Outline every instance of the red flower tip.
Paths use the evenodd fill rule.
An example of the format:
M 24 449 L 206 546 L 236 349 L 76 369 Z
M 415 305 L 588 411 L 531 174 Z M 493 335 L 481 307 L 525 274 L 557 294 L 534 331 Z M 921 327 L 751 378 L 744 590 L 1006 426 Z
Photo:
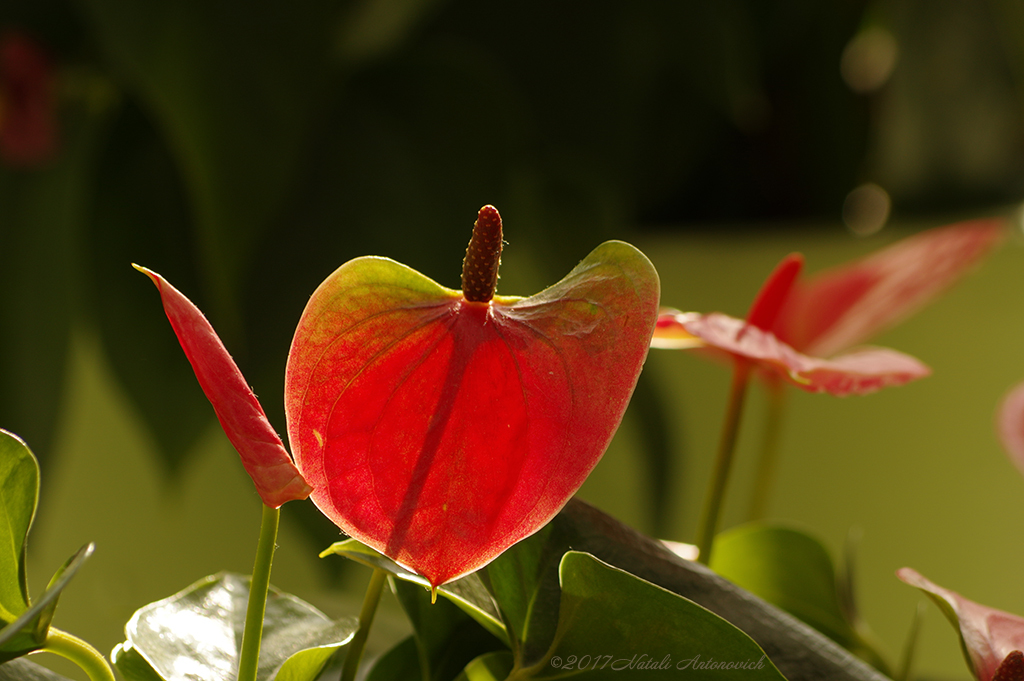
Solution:
M 802 269 L 804 262 L 802 254 L 794 253 L 789 255 L 780 262 L 765 281 L 748 311 L 746 322 L 751 325 L 765 331 L 771 331 Z
M 41 165 L 53 157 L 56 147 L 55 79 L 51 62 L 42 47 L 24 33 L 9 30 L 0 37 L 0 157 L 8 165 L 20 167 L 32 167 Z
M 267 419 L 261 406 L 214 330 L 198 308 L 160 275 L 146 268 L 132 264 L 136 269 L 148 276 L 158 289 L 167 316 L 206 396 L 212 404 L 223 429 L 240 456 L 244 467 L 251 477 L 264 504 L 272 508 L 278 508 L 287 501 L 307 498 L 312 490 L 295 467 L 281 441 Z
M 497 209 L 490 205 L 486 205 L 479 210 L 478 215 L 464 261 L 462 276 L 462 292 L 466 300 L 472 302 L 487 303 L 492 299 L 496 289 L 502 246 L 502 221 Z
M 997 219 L 981 219 L 925 231 L 897 242 L 866 257 L 817 274 L 796 284 L 772 329 L 782 340 L 809 354 L 828 356 L 867 341 L 871 337 L 908 317 L 946 290 L 991 251 L 1007 234 L 1005 221 Z

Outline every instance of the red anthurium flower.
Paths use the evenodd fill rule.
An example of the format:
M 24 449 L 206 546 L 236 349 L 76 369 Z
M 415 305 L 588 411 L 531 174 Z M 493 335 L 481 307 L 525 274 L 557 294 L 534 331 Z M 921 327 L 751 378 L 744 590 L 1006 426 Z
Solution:
M 912 313 L 950 285 L 999 241 L 1006 230 L 1000 220 L 982 220 L 931 230 L 905 240 L 865 258 L 818 275 L 803 283 L 798 278 L 803 259 L 797 253 L 784 259 L 764 284 L 744 322 L 718 313 L 702 314 L 663 310 L 651 346 L 669 348 L 706 348 L 754 361 L 759 368 L 805 390 L 840 395 L 867 393 L 891 385 L 899 385 L 930 374 L 930 370 L 916 359 L 889 349 L 871 348 L 842 352 Z M 818 357 L 839 352 L 843 353 L 826 359 Z
M 270 424 L 261 406 L 211 325 L 195 305 L 157 273 L 136 265 L 136 269 L 147 275 L 157 287 L 167 315 L 185 353 L 228 438 L 239 453 L 244 467 L 251 477 L 264 504 L 272 508 L 278 508 L 287 501 L 309 497 L 311 489 L 295 467 L 280 439 Z
M 619 242 L 603 243 L 560 282 L 529 298 L 493 296 L 501 245 L 501 218 L 492 206 L 481 208 L 464 265 L 462 292 L 445 288 L 412 269 L 385 258 L 363 257 L 342 265 L 315 291 L 296 329 L 286 372 L 286 407 L 289 434 L 298 467 L 313 487 L 314 503 L 345 532 L 422 575 L 435 587 L 483 566 L 515 542 L 537 531 L 559 511 L 598 462 L 623 414 L 644 361 L 657 314 L 659 283 L 651 262 L 632 246 Z
M 972 672 L 979 681 L 1021 681 L 1024 676 L 1024 618 L 975 603 L 950 590 L 938 586 L 910 568 L 902 568 L 896 574 L 903 582 L 920 589 L 930 596 L 960 633 L 962 647 Z
M 0 35 L 0 159 L 11 166 L 36 166 L 52 158 L 56 145 L 55 79 L 51 62 L 41 47 L 32 39 L 20 32 L 8 31 Z

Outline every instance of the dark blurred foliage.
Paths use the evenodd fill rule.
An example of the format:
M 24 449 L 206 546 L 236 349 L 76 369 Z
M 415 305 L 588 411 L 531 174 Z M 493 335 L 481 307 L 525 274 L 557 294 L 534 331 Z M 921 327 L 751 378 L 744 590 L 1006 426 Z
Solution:
M 59 408 L 72 329 L 96 330 L 117 376 L 151 427 L 171 473 L 212 417 L 148 282 L 128 265 L 135 261 L 162 273 L 206 312 L 281 430 L 283 372 L 291 331 L 311 291 L 334 267 L 359 254 L 387 254 L 455 288 L 475 211 L 486 202 L 500 207 L 510 243 L 528 245 L 551 283 L 606 237 L 629 238 L 636 230 L 712 228 L 763 221 L 825 219 L 836 225 L 845 194 L 864 180 L 887 182 L 896 211 L 961 210 L 1018 199 L 1021 191 L 1021 69 L 1024 63 L 1024 22 L 1012 0 L 973 4 L 944 0 L 895 0 L 889 3 L 796 0 L 485 2 L 446 0 L 255 0 L 3 0 L 0 28 L 32 36 L 53 60 L 59 122 L 56 155 L 35 168 L 0 166 L 0 425 L 25 437 L 45 462 Z M 840 63 L 851 39 L 870 26 L 883 26 L 901 48 L 891 81 L 866 94 L 853 92 L 840 75 Z M 656 389 L 642 380 L 637 394 L 652 462 L 652 511 L 663 510 L 668 447 Z

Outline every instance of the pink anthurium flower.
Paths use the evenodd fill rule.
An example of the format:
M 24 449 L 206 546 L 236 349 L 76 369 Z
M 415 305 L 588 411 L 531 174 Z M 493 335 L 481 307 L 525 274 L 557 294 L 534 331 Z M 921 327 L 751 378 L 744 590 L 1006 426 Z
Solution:
M 1002 401 L 998 412 L 997 421 L 998 432 L 1003 445 L 1009 455 L 1011 460 L 1021 473 L 1024 474 L 1024 382 L 1009 391 Z
M 702 314 L 663 310 L 651 346 L 669 348 L 707 348 L 749 359 L 767 374 L 779 376 L 801 389 L 838 395 L 863 394 L 888 386 L 897 385 L 928 375 L 931 371 L 916 359 L 889 349 L 875 348 L 848 349 L 912 313 L 948 287 L 1001 239 L 1006 229 L 1000 220 L 979 220 L 924 232 L 852 263 L 819 274 L 802 283 L 799 279 L 803 259 L 797 253 L 784 259 L 762 287 L 745 321 L 717 313 Z
M 266 506 L 277 509 L 287 501 L 307 498 L 312 489 L 300 475 L 249 386 L 212 327 L 198 308 L 160 275 L 146 268 L 134 265 L 141 272 L 147 275 L 157 287 L 167 316 L 191 365 L 227 436 L 240 455 L 243 465 L 255 484 L 258 493 Z
M 562 508 L 600 459 L 622 417 L 644 361 L 657 314 L 660 282 L 652 265 L 642 253 L 622 242 L 603 243 L 557 284 L 529 298 L 493 295 L 502 240 L 499 212 L 488 205 L 480 210 L 464 266 L 462 291 L 445 288 L 412 269 L 386 258 L 366 257 L 348 261 L 326 279 L 311 297 L 296 330 L 286 370 L 286 410 L 289 436 L 299 469 L 315 490 L 310 496 L 319 509 L 345 532 L 425 577 L 435 587 L 484 566 L 509 546 L 538 530 Z
M 1024 675 L 1024 618 L 975 603 L 950 590 L 938 586 L 910 568 L 903 568 L 896 572 L 900 580 L 925 592 L 940 608 L 953 625 L 958 628 L 965 657 L 972 672 L 979 681 L 1023 681 Z
M 21 167 L 37 166 L 51 159 L 56 149 L 56 116 L 55 77 L 51 61 L 40 45 L 23 33 L 9 30 L 0 35 L 0 157 L 6 164 Z

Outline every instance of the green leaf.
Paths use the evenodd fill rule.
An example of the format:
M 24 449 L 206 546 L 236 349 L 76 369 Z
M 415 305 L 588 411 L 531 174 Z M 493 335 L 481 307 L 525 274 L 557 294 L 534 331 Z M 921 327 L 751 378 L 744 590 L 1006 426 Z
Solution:
M 539 533 L 523 542 L 542 541 L 552 542 L 543 551 L 554 553 L 576 550 L 591 554 L 601 561 L 690 600 L 724 618 L 751 637 L 766 653 L 782 674 L 792 679 L 813 678 L 854 681 L 882 680 L 881 675 L 827 638 L 792 617 L 698 564 L 683 559 L 669 551 L 662 543 L 644 536 L 575 498 L 569 502 L 551 523 L 554 527 L 550 534 Z M 499 586 L 494 567 L 507 559 L 503 554 L 485 570 L 491 576 L 490 585 L 499 607 L 505 608 L 505 598 L 498 594 L 514 591 L 514 585 Z M 538 581 L 538 588 L 550 595 L 552 579 L 557 590 L 559 575 L 547 566 Z M 531 607 L 551 609 L 551 604 L 538 596 Z M 641 649 L 643 641 L 636 643 L 635 651 Z M 529 645 L 531 634 L 528 628 L 526 638 Z M 509 571 L 510 580 L 516 572 Z
M 717 538 L 710 568 L 738 585 L 795 616 L 886 673 L 888 669 L 886 663 L 854 625 L 846 614 L 855 612 L 852 602 L 852 586 L 846 578 L 840 583 L 830 553 L 817 539 L 801 531 L 786 527 L 760 524 L 748 524 L 722 533 Z M 849 605 L 845 606 L 841 598 L 845 593 Z
M 194 674 L 206 681 L 234 681 L 248 598 L 248 577 L 229 573 L 220 573 L 203 579 L 171 597 L 148 605 L 136 612 L 126 626 L 127 642 L 120 646 L 122 653 L 115 662 L 121 670 L 123 658 L 126 668 L 138 669 L 137 660 L 127 654 L 129 649 L 138 653 L 157 675 L 165 679 L 183 678 L 183 674 Z M 264 681 L 279 678 L 291 681 L 313 681 L 335 649 L 349 642 L 358 625 L 352 617 L 333 621 L 310 605 L 290 595 L 271 589 L 267 604 L 257 679 Z M 149 677 L 139 676 L 137 681 L 148 681 Z
M 95 547 L 91 543 L 83 547 L 66 561 L 56 572 L 41 597 L 16 620 L 0 630 L 0 661 L 10 660 L 42 647 L 46 639 L 59 596 L 86 559 L 90 557 Z
M 146 660 L 128 641 L 116 645 L 110 655 L 111 662 L 115 665 L 121 675 L 128 681 L 165 681 L 164 677 L 160 676 Z
M 310 120 L 321 104 L 325 79 L 330 75 L 326 58 L 333 36 L 336 4 L 330 0 L 306 0 L 287 6 L 264 2 L 240 12 L 232 3 L 212 3 L 199 0 L 158 0 L 141 4 L 119 0 L 86 0 L 80 7 L 95 42 L 130 94 L 142 102 L 171 144 L 195 211 L 203 267 L 212 285 L 211 313 L 228 314 L 236 300 L 240 277 L 269 221 L 277 214 L 294 179 Z
M 558 567 L 572 540 L 559 516 L 539 532 L 511 547 L 482 571 L 485 581 L 497 602 L 515 640 L 513 648 L 520 663 L 526 666 L 534 663 L 547 652 L 554 638 L 557 625 L 560 596 L 558 577 Z
M 458 606 L 502 642 L 508 642 L 508 636 L 497 606 L 478 575 L 475 573 L 438 587 L 437 592 Z M 368 567 L 382 569 L 401 580 L 419 585 L 426 591 L 431 587 L 425 578 L 403 568 L 393 561 L 371 548 L 354 539 L 347 539 L 332 545 L 321 553 L 321 557 L 333 554 L 339 555 L 360 563 Z
M 25 563 L 25 549 L 27 536 L 36 510 L 39 488 L 39 471 L 36 459 L 26 444 L 19 437 L 0 429 L 0 516 L 0 622 L 4 625 L 10 624 L 29 608 L 29 601 Z
M 413 627 L 422 677 L 426 681 L 447 681 L 459 673 L 468 663 L 481 654 L 506 648 L 503 643 L 452 602 L 443 598 L 431 604 L 430 593 L 419 585 L 392 577 L 391 582 L 394 591 Z
M 291 655 L 271 678 L 275 681 L 314 681 L 338 649 L 348 641 L 318 646 L 301 650 Z
M 691 601 L 605 563 L 586 553 L 570 551 L 562 558 L 560 569 L 562 595 L 556 644 L 548 657 L 535 667 L 535 678 L 559 678 L 572 673 L 586 679 L 618 679 L 625 670 L 643 671 L 644 678 L 677 680 L 682 670 L 709 679 L 735 679 L 739 673 L 746 679 L 785 679 L 759 646 L 747 635 L 725 620 Z
M 513 668 L 513 657 L 508 651 L 498 651 L 482 655 L 469 663 L 455 681 L 500 681 L 507 678 Z
M 799 618 L 844 646 L 849 647 L 857 636 L 844 617 L 837 594 L 835 569 L 827 549 L 813 537 L 791 528 L 753 524 L 735 528 L 716 537 L 711 569 L 738 585 Z
M 423 678 L 419 661 L 419 654 L 415 638 L 410 636 L 400 642 L 375 661 L 374 665 L 366 677 L 366 681 L 404 681 Z

